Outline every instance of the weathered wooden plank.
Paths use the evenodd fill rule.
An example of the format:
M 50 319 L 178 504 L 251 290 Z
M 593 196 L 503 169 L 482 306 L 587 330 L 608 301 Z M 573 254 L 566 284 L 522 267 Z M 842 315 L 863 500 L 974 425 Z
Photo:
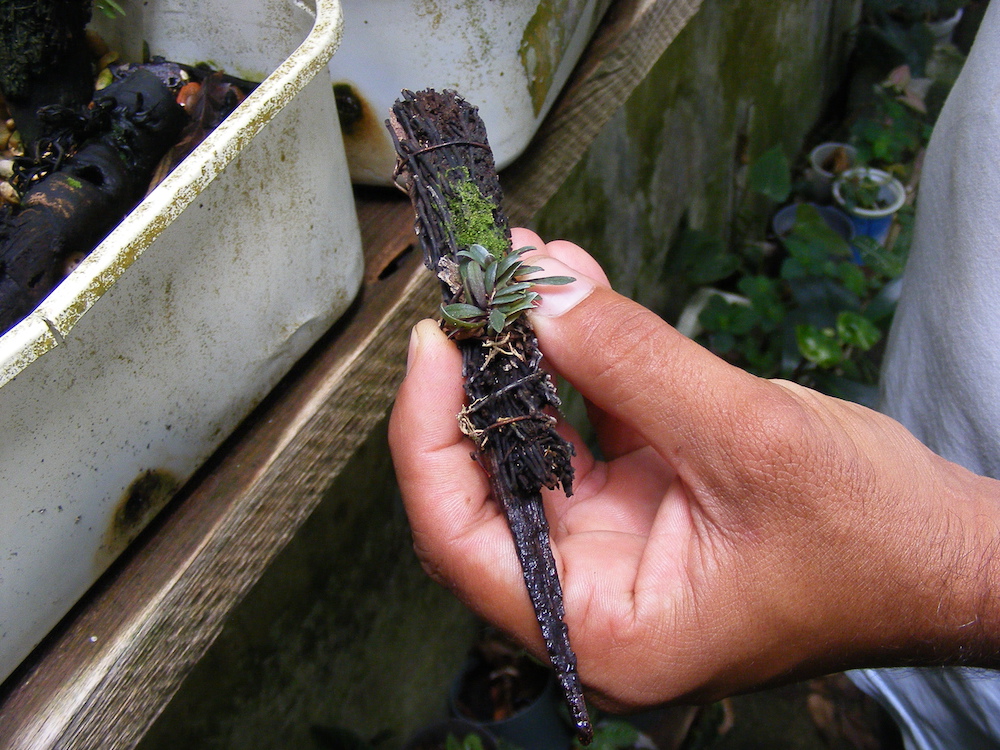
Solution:
M 413 323 L 435 310 L 438 284 L 422 267 L 415 252 L 394 263 L 412 240 L 412 210 L 404 197 L 362 194 L 358 204 L 367 258 L 366 280 L 358 302 L 282 383 L 24 665 L 0 689 L 0 748 L 129 748 L 135 745 L 215 638 L 227 616 L 306 519 L 370 431 L 383 419 L 403 373 L 407 338 Z M 699 6 L 697 0 L 621 0 L 616 3 L 529 152 L 503 176 L 513 221 L 524 224 L 558 187 L 587 146 Z
M 218 632 L 227 612 L 237 603 L 312 510 L 365 435 L 382 419 L 402 374 L 400 358 L 409 328 L 434 308 L 438 294 L 432 279 L 416 270 L 416 257 L 395 275 L 364 290 L 365 299 L 348 322 L 295 371 L 294 378 L 257 411 L 253 424 L 227 444 L 213 466 L 199 476 L 105 581 L 72 614 L 60 633 L 44 647 L 35 668 L 20 675 L 0 710 L 0 747 L 131 748 Z M 409 217 L 408 203 L 398 206 Z
M 522 156 L 504 172 L 507 211 L 513 223 L 526 223 L 550 199 L 590 144 L 700 7 L 701 0 L 632 0 L 613 4 L 573 75 L 550 114 Z

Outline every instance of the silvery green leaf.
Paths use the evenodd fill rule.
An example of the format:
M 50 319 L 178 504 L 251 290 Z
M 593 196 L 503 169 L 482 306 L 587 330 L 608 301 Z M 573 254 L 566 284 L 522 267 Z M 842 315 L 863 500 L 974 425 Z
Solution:
M 504 314 L 508 316 L 508 317 L 533 307 L 537 298 L 523 299 L 522 301 L 503 306 L 496 309 L 502 309 Z
M 539 266 L 534 266 L 522 265 L 516 270 L 515 276 L 520 277 L 531 273 L 535 273 L 545 270 Z
M 460 270 L 468 297 L 470 302 L 480 306 L 485 306 L 488 297 L 486 290 L 483 267 L 475 263 L 466 263 L 461 266 Z
M 532 285 L 526 282 L 508 286 L 501 289 L 496 292 L 492 299 L 492 304 L 504 304 L 524 299 L 526 294 Z
M 521 263 L 514 254 L 510 254 L 498 262 L 497 281 L 498 286 L 505 284 L 516 275 L 520 273 Z
M 484 283 L 487 295 L 491 294 L 496 287 L 498 263 L 494 262 L 486 266 L 484 276 Z
M 523 292 L 507 292 L 505 291 L 495 295 L 492 299 L 492 305 L 497 306 L 509 304 L 523 300 L 525 296 Z
M 489 321 L 490 326 L 497 334 L 501 333 L 506 322 L 506 316 L 499 308 L 495 308 L 490 312 Z
M 533 285 L 533 283 L 529 281 L 523 282 L 516 282 L 499 287 L 497 291 L 502 293 L 513 292 L 522 293 L 530 289 Z
M 486 318 L 486 313 L 474 305 L 468 305 L 462 302 L 456 302 L 450 305 L 441 305 L 441 311 L 450 318 L 458 320 L 471 320 L 475 318 Z
M 550 276 L 531 279 L 530 283 L 537 285 L 564 285 L 572 283 L 577 280 L 573 277 L 565 276 Z
M 457 256 L 469 258 L 484 267 L 493 257 L 486 248 L 479 244 L 472 244 L 466 249 L 457 252 Z

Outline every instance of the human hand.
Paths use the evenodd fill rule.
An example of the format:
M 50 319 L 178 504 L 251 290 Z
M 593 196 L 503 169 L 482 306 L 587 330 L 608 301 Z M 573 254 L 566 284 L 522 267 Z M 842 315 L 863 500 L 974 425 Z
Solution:
M 542 288 L 542 305 L 530 315 L 547 362 L 585 396 L 604 459 L 598 462 L 565 424 L 561 428 L 577 448 L 575 494 L 545 493 L 545 508 L 565 599 L 567 623 L 583 681 L 604 706 L 622 709 L 678 700 L 706 700 L 779 680 L 862 665 L 953 660 L 956 653 L 995 652 L 996 603 L 986 604 L 995 569 L 983 561 L 983 545 L 997 534 L 996 485 L 933 455 L 892 419 L 789 383 L 765 381 L 732 367 L 681 335 L 651 312 L 612 291 L 595 260 L 566 241 L 543 244 L 535 234 L 514 229 L 514 245 L 541 248 L 531 262 L 551 274 L 576 276 L 575 284 Z M 505 629 L 542 657 L 545 652 L 503 514 L 488 497 L 489 486 L 455 420 L 464 400 L 458 351 L 433 322 L 425 321 L 415 328 L 407 368 L 390 423 L 390 443 L 418 554 L 426 569 L 483 617 Z

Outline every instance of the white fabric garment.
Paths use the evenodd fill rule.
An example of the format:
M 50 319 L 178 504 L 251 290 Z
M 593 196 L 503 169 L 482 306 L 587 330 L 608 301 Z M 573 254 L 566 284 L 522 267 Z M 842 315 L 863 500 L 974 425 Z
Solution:
M 903 291 L 890 337 L 882 385 L 882 411 L 901 422 L 935 452 L 982 475 L 1000 478 L 1000 1 L 989 6 L 970 54 L 937 122 L 928 150 L 920 185 L 914 240 L 903 280 Z M 849 674 L 856 684 L 886 707 L 900 726 L 908 750 L 1000 748 L 1000 672 L 954 668 L 861 670 Z

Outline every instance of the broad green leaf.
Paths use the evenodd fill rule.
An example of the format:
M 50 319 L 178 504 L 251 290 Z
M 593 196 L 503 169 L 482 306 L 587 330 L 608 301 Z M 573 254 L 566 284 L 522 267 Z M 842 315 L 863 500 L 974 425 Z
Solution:
M 737 336 L 743 336 L 750 332 L 759 321 L 759 317 L 751 306 L 729 302 L 719 295 L 712 296 L 699 315 L 699 323 L 707 330 L 711 332 L 724 332 Z
M 808 360 L 824 368 L 833 368 L 842 360 L 843 356 L 840 344 L 833 332 L 825 329 L 820 329 L 812 325 L 798 325 L 795 329 L 796 339 L 800 353 Z
M 786 308 L 781 298 L 777 280 L 762 275 L 744 277 L 738 284 L 739 290 L 750 299 L 752 307 L 757 311 L 763 320 L 767 320 L 774 324 L 780 323 L 784 319 L 786 312 Z
M 668 258 L 669 267 L 672 274 L 681 277 L 687 282 L 696 286 L 712 284 L 733 274 L 739 269 L 740 259 L 737 255 L 728 251 L 721 238 L 713 234 L 699 230 L 685 229 L 670 250 Z
M 760 156 L 750 167 L 748 177 L 748 186 L 753 190 L 779 203 L 787 199 L 791 191 L 791 180 L 789 163 L 780 144 L 773 147 Z
M 817 263 L 830 259 L 845 259 L 851 256 L 850 247 L 846 240 L 831 227 L 815 207 L 809 204 L 800 204 L 796 209 L 793 228 L 783 241 L 789 252 L 803 260 L 812 259 Z
M 840 280 L 848 290 L 859 297 L 862 297 L 867 292 L 869 284 L 868 279 L 861 267 L 852 262 L 845 261 L 837 265 L 837 274 Z
M 850 311 L 841 311 L 838 316 L 836 323 L 838 335 L 843 342 L 864 351 L 871 349 L 883 336 L 877 326 L 861 314 Z
M 710 348 L 714 352 L 720 355 L 725 355 L 732 351 L 736 345 L 736 338 L 731 334 L 727 332 L 715 332 L 710 334 L 709 339 Z
M 896 278 L 902 273 L 905 262 L 904 258 L 888 250 L 873 238 L 858 234 L 851 243 L 858 249 L 862 259 L 862 263 L 880 276 L 890 279 Z
M 780 274 L 781 278 L 787 280 L 792 280 L 804 278 L 808 275 L 807 269 L 799 259 L 795 257 L 788 257 L 782 263 Z

